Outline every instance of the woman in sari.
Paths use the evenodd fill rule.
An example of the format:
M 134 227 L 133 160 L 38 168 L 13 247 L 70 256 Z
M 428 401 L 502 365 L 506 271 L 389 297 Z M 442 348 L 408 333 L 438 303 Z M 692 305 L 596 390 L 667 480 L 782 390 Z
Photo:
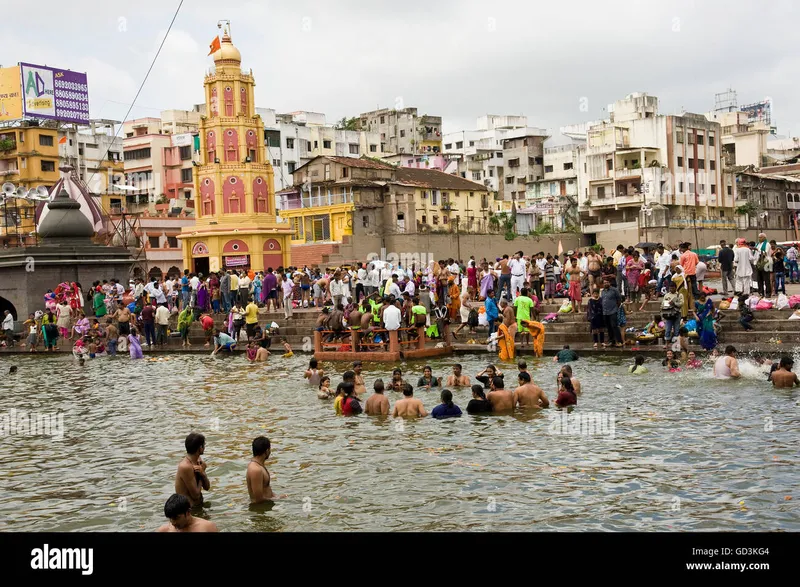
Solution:
M 713 350 L 716 346 L 717 342 L 716 332 L 714 326 L 714 308 L 713 301 L 707 298 L 705 294 L 701 293 L 698 301 L 695 302 L 695 317 L 697 321 L 699 333 L 699 341 L 703 349 L 707 351 Z
M 75 324 L 73 328 L 74 331 L 78 336 L 79 339 L 88 333 L 91 327 L 89 320 L 85 316 L 82 310 L 78 310 L 78 315 L 79 317 Z
M 139 336 L 136 328 L 134 326 L 128 336 L 129 350 L 131 359 L 139 359 L 143 358 L 143 354 L 139 340 Z
M 466 270 L 467 278 L 467 285 L 472 291 L 472 299 L 474 300 L 477 289 L 478 283 L 477 274 L 477 270 L 476 265 L 474 260 L 470 260 L 468 263 L 468 266 Z
M 57 324 L 57 317 L 49 307 L 42 318 L 42 330 L 43 338 L 46 349 L 48 352 L 53 350 L 57 344 L 59 332 Z
M 492 273 L 489 268 L 488 263 L 484 262 L 482 266 L 480 285 L 480 300 L 485 300 L 487 296 L 487 292 L 494 289 L 494 277 Z
M 644 263 L 641 259 L 638 251 L 633 251 L 633 253 L 627 257 L 626 266 L 625 265 L 628 289 L 630 299 L 634 304 L 633 308 L 635 309 L 635 304 L 639 303 L 640 296 L 639 277 L 644 267 Z
M 178 316 L 177 324 L 183 347 L 190 346 L 191 344 L 188 340 L 188 335 L 190 326 L 193 319 L 193 312 L 191 307 L 187 306 Z
M 683 301 L 681 309 L 681 315 L 684 320 L 688 317 L 688 292 L 686 286 L 686 282 L 682 267 L 680 265 L 676 265 L 673 270 L 672 280 L 676 285 L 677 289 L 677 293 L 681 294 Z
M 206 285 L 204 281 L 200 281 L 197 291 L 197 307 L 200 312 L 206 312 L 208 309 L 210 297 L 209 292 Z
M 448 281 L 449 284 L 448 293 L 450 299 L 448 305 L 448 313 L 450 322 L 456 322 L 460 315 L 461 302 L 460 297 L 460 290 L 458 286 L 455 282 L 455 277 L 451 276 Z
M 512 361 L 515 357 L 515 344 L 514 337 L 504 323 L 500 322 L 498 327 L 497 338 L 499 360 L 506 361 Z
M 545 327 L 543 323 L 537 321 L 525 320 L 523 323 L 530 333 L 533 338 L 533 344 L 534 356 L 538 357 L 542 357 L 543 353 L 545 338 Z

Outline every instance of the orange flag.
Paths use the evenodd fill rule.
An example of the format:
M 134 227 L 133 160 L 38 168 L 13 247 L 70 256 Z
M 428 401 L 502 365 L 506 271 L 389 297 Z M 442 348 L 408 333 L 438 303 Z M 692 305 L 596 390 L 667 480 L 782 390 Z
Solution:
M 67 142 L 67 138 L 66 136 L 62 136 L 59 140 L 59 144 L 63 144 Z
M 209 55 L 213 55 L 212 54 L 217 51 L 221 48 L 219 35 L 218 37 L 217 35 L 210 45 L 210 50 Z

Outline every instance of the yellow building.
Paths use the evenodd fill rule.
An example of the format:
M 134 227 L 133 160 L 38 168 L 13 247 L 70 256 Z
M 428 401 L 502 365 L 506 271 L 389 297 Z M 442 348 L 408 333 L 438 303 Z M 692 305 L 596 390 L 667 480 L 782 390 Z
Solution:
M 0 131 L 0 183 L 9 182 L 28 191 L 33 188 L 44 186 L 49 189 L 60 179 L 57 130 L 23 122 L 22 126 L 9 128 Z M 35 202 L 18 199 L 7 199 L 0 213 L 0 244 L 12 246 L 16 246 L 21 243 L 32 243 L 36 240 L 31 235 L 35 230 Z
M 196 226 L 183 228 L 179 238 L 182 242 L 184 267 L 191 271 L 206 274 L 210 271 L 247 268 L 258 271 L 269 267 L 288 266 L 290 258 L 289 248 L 291 227 L 277 222 L 275 207 L 272 166 L 266 156 L 263 121 L 255 112 L 253 73 L 241 71 L 241 57 L 226 29 L 220 47 L 213 55 L 215 69 L 205 77 L 206 116 L 201 117 L 199 130 L 201 161 L 194 174 L 196 211 Z

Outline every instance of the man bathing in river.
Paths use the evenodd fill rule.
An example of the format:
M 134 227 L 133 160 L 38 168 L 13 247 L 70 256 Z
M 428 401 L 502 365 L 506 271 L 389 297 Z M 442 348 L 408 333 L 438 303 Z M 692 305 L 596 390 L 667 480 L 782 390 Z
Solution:
M 791 371 L 793 364 L 793 359 L 787 355 L 781 358 L 778 368 L 770 374 L 769 380 L 772 382 L 774 387 L 779 388 L 792 388 L 795 386 L 800 386 L 800 382 L 797 375 Z
M 362 361 L 358 360 L 353 363 L 353 369 L 354 377 L 353 381 L 355 388 L 355 392 L 358 397 L 366 393 L 366 387 L 362 371 L 363 368 Z
M 470 380 L 468 376 L 462 374 L 462 367 L 459 363 L 453 366 L 453 374 L 448 377 L 446 384 L 447 387 L 466 387 L 470 386 Z
M 203 500 L 202 490 L 210 491 L 210 483 L 205 471 L 207 465 L 200 456 L 204 453 L 205 443 L 204 435 L 197 433 L 190 433 L 185 440 L 185 446 L 187 454 L 178 465 L 175 481 L 175 492 L 186 497 L 189 501 L 191 506 L 202 504 Z
M 514 405 L 514 400 L 512 392 L 504 389 L 504 381 L 502 377 L 498 376 L 494 376 L 491 381 L 491 390 L 487 397 L 492 406 L 492 412 L 508 412 L 513 411 Z
M 252 441 L 252 447 L 253 457 L 247 466 L 246 477 L 246 482 L 251 504 L 262 503 L 274 499 L 274 494 L 270 485 L 271 478 L 269 473 L 264 464 L 269 457 L 271 450 L 270 440 L 262 435 Z
M 523 409 L 528 408 L 544 408 L 549 407 L 549 401 L 544 391 L 532 382 L 530 374 L 526 372 L 520 372 L 518 375 L 519 387 L 512 393 L 512 407 L 518 406 Z
M 382 379 L 377 379 L 374 384 L 374 394 L 367 399 L 364 408 L 364 412 L 368 415 L 388 415 L 390 410 L 390 406 L 388 398 L 384 395 L 384 383 Z
M 557 377 L 557 388 L 560 388 L 561 384 L 561 380 L 563 376 L 567 376 L 571 380 L 574 390 L 576 394 L 581 394 L 581 384 L 579 380 L 573 376 L 573 371 L 571 365 L 564 365 L 560 371 Z
M 174 494 L 166 502 L 164 508 L 164 512 L 169 521 L 157 529 L 157 532 L 219 532 L 216 524 L 210 521 L 195 517 L 190 513 L 191 505 L 188 499 L 184 495 Z
M 411 385 L 407 384 L 403 388 L 403 399 L 397 400 L 394 406 L 392 417 L 426 417 L 428 414 L 420 400 L 413 397 L 413 389 Z

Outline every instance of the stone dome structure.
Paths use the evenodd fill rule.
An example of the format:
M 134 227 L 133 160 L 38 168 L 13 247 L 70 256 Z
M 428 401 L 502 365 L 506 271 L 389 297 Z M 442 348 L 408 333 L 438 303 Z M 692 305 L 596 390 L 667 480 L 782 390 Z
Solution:
M 95 232 L 91 223 L 81 210 L 81 204 L 70 197 L 66 190 L 62 187 L 61 191 L 52 200 L 47 203 L 48 213 L 38 226 L 38 233 L 41 238 L 47 239 L 58 238 L 85 239 L 93 237 Z

